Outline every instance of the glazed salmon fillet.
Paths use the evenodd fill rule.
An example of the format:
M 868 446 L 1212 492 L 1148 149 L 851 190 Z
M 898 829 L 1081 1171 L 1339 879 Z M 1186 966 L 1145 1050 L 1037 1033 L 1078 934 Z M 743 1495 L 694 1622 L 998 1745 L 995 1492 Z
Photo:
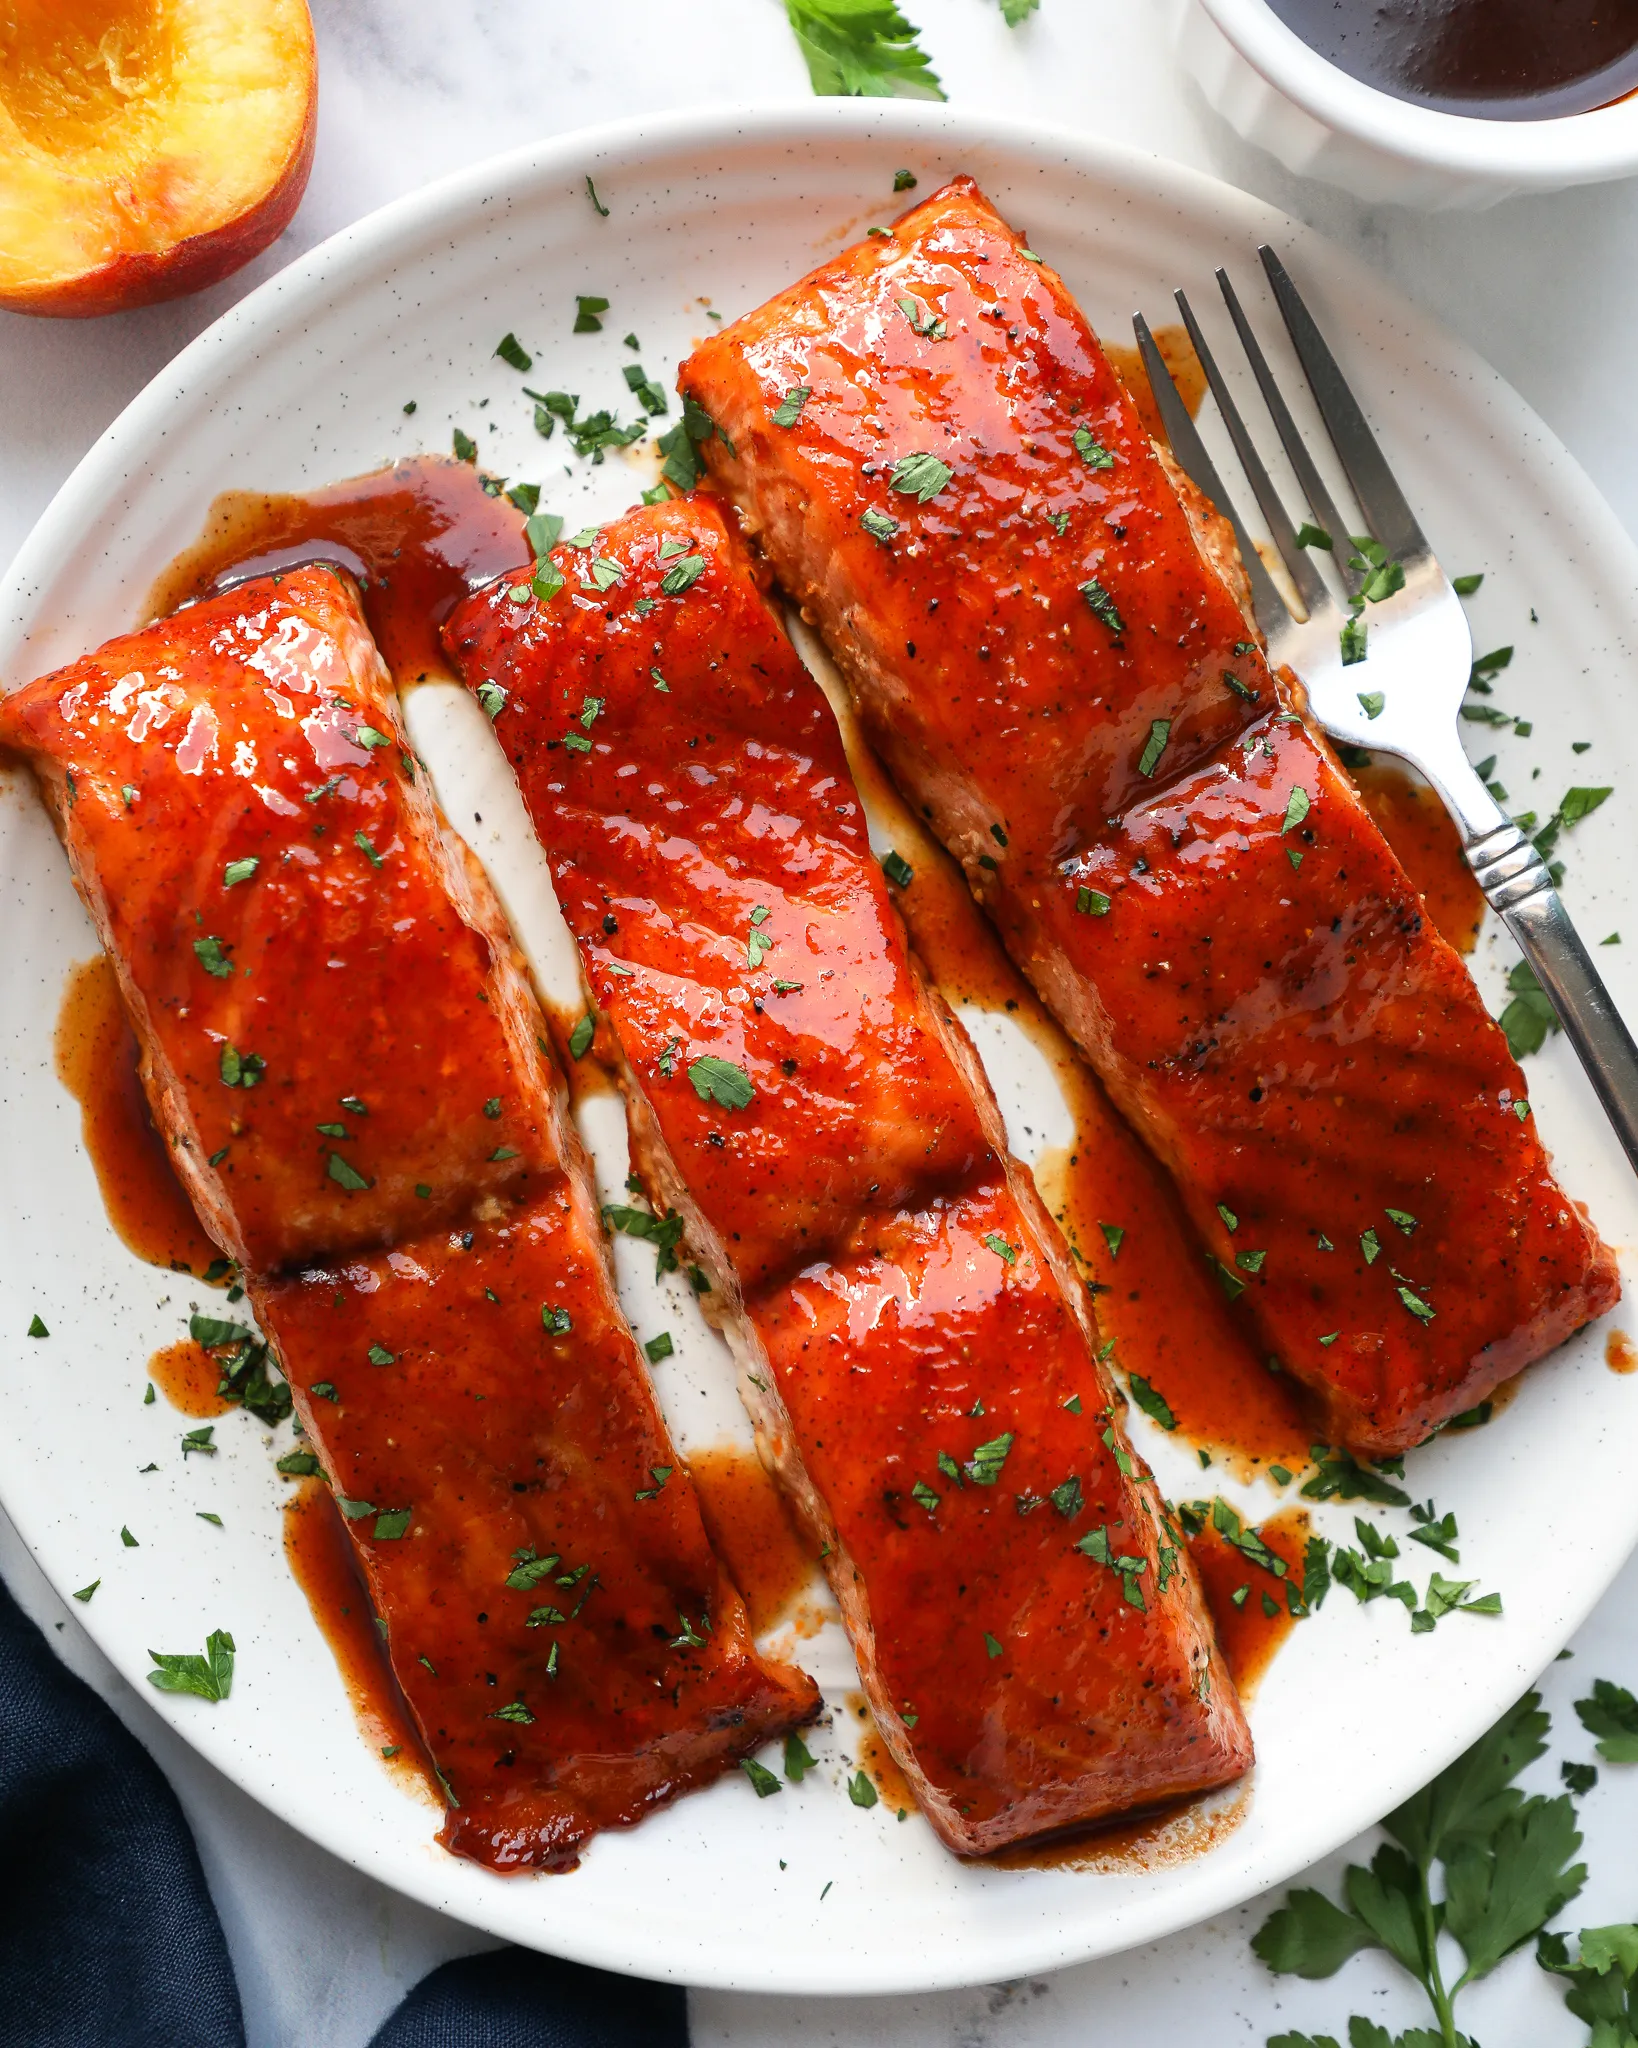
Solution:
M 624 1083 L 636 1153 L 658 1214 L 677 1219 L 709 1285 L 702 1302 L 732 1343 L 762 1453 L 812 1534 L 842 1610 L 875 1719 L 933 1826 L 951 1849 L 976 1854 L 1235 1779 L 1251 1762 L 1251 1740 L 1168 1505 L 1125 1441 L 1119 1401 L 1096 1357 L 1084 1291 L 1024 1169 L 1007 1154 L 998 1110 L 967 1039 L 917 973 L 874 857 L 833 714 L 771 613 L 747 554 L 708 497 L 632 513 L 554 557 L 565 586 L 546 603 L 507 577 L 451 614 L 445 645 L 491 712 L 542 843 Z
M 0 706 L 0 739 L 35 765 L 131 1009 L 152 1110 L 210 1230 L 236 1259 L 351 1534 L 398 1678 L 446 1790 L 445 1845 L 498 1869 L 569 1866 L 597 1829 L 632 1822 L 818 1710 L 810 1680 L 755 1653 L 739 1596 L 720 1570 L 613 1289 L 595 1202 L 533 998 L 489 887 L 445 827 L 406 740 L 351 583 L 321 566 L 256 581 L 162 621 L 14 694 Z
M 787 589 L 817 624 L 893 777 L 955 855 L 1010 951 L 1174 1179 L 1206 1252 L 1280 1364 L 1319 1396 L 1332 1437 L 1366 1454 L 1400 1453 L 1475 1403 L 1618 1299 L 1616 1261 L 1553 1178 L 1518 1069 L 1468 976 L 1291 689 L 1276 680 L 1119 381 L 1067 290 L 966 179 L 959 180 L 702 345 L 680 374 L 702 458 Z

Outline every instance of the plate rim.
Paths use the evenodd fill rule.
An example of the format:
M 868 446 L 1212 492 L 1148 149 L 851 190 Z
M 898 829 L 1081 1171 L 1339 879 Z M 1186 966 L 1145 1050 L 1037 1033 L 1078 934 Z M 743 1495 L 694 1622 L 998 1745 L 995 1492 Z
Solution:
M 635 116 L 526 143 L 443 176 L 337 230 L 227 309 L 153 376 L 100 435 L 55 493 L 0 579 L 0 670 L 14 666 L 57 556 L 93 527 L 108 475 L 120 473 L 126 450 L 162 437 L 166 411 L 214 375 L 231 373 L 238 354 L 308 308 L 344 300 L 361 270 L 391 261 L 444 222 L 454 232 L 506 199 L 510 188 L 634 164 L 661 151 L 729 149 L 787 141 L 799 148 L 839 133 L 852 138 L 937 142 L 960 149 L 997 148 L 1023 160 L 1048 158 L 1115 189 L 1134 186 L 1186 213 L 1280 238 L 1304 257 L 1369 287 L 1369 314 L 1400 321 L 1436 339 L 1448 366 L 1464 368 L 1494 395 L 1504 394 L 1521 428 L 1553 455 L 1553 491 L 1570 497 L 1624 560 L 1628 580 L 1638 589 L 1638 547 L 1581 466 L 1511 384 L 1472 349 L 1349 252 L 1268 203 L 1190 165 L 1062 126 L 936 102 L 794 99 L 735 102 Z M 616 1972 L 736 1991 L 835 1997 L 924 1992 L 991 1981 L 995 1958 L 927 1967 L 911 1955 L 861 1966 L 842 1948 L 826 1957 L 852 1971 L 844 1981 L 735 1954 L 731 1934 L 710 1956 L 660 1948 L 637 1959 L 624 1951 L 624 1929 L 553 1948 L 554 1929 L 543 1925 L 537 1946 Z M 1009 1974 L 1058 1969 L 1131 1949 L 1247 1903 L 1282 1884 L 1375 1821 L 1351 1809 L 1273 1861 L 1251 1892 L 1228 1864 L 1188 1895 L 1181 1915 L 1172 1893 L 1160 1890 L 1112 1942 L 1094 1924 L 1054 1916 L 1005 1963 Z M 347 1843 L 344 1818 L 332 1831 L 287 1818 L 259 1773 L 222 1774 L 304 1835 L 393 1890 L 486 1933 L 495 1931 L 477 1908 L 442 1897 L 436 1874 L 392 1867 L 369 1841 Z M 1478 1730 L 1460 1719 L 1406 1766 L 1390 1808 L 1472 1741 Z M 1603 1579 L 1583 1580 L 1542 1660 L 1543 1666 L 1596 1605 L 1630 1553 L 1622 1552 Z M 192 1738 L 188 1718 L 170 1702 L 151 1702 L 197 1757 L 223 1770 Z M 17 1532 L 61 1597 L 29 1521 L 0 1499 Z M 89 1614 L 76 1608 L 75 1621 L 103 1648 Z

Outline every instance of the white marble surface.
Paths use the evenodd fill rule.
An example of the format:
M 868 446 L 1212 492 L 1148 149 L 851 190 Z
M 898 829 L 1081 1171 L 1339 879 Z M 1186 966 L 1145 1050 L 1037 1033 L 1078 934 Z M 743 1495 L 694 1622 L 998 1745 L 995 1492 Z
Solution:
M 0 561 L 9 557 L 62 480 L 118 410 L 173 353 L 256 281 L 333 231 L 419 183 L 517 142 L 644 110 L 807 95 L 806 78 L 777 0 L 699 0 L 690 8 L 617 0 L 577 8 L 530 0 L 316 0 L 322 80 L 318 157 L 309 195 L 288 235 L 245 273 L 197 299 L 98 322 L 60 324 L 0 315 Z M 1048 0 L 1021 31 L 1003 27 L 996 0 L 905 0 L 952 99 L 1085 129 L 1213 170 L 1328 232 L 1480 349 L 1525 394 L 1583 462 L 1629 528 L 1638 534 L 1638 405 L 1629 364 L 1638 311 L 1638 185 L 1510 202 L 1481 217 L 1421 217 L 1295 181 L 1230 137 L 1173 76 L 1154 8 L 1124 0 Z M 313 1848 L 198 1762 L 107 1668 L 1 1521 L 0 1571 L 74 1666 L 106 1695 L 169 1771 L 194 1826 L 232 1948 L 254 2048 L 359 2048 L 401 1993 L 436 1962 L 481 1944 L 471 1932 L 399 1899 Z M 1246 1946 L 1265 1908 L 1254 1906 L 1149 1948 L 1040 1981 L 919 1999 L 808 2001 L 698 1993 L 691 2006 L 698 2048 L 801 2048 L 870 2042 L 890 2048 L 1039 2048 L 1190 2040 L 1257 2043 L 1294 2026 L 1342 2035 L 1351 2011 L 1397 2029 L 1426 2022 L 1411 1989 L 1386 1963 L 1359 1957 L 1328 1985 L 1270 1979 Z M 1528 1781 L 1556 1787 L 1556 1756 L 1589 1753 L 1569 1703 L 1597 1675 L 1638 1682 L 1638 1566 L 1630 1566 L 1544 1687 L 1555 1710 L 1555 1753 Z M 1638 1768 L 1609 1769 L 1583 1807 L 1592 1882 L 1569 1916 L 1575 1926 L 1638 1916 Z M 1586 2037 L 1526 1952 L 1469 1995 L 1462 2024 L 1489 2048 L 1567 2048 Z M 1370 1850 L 1366 1841 L 1320 1868 L 1318 1883 Z

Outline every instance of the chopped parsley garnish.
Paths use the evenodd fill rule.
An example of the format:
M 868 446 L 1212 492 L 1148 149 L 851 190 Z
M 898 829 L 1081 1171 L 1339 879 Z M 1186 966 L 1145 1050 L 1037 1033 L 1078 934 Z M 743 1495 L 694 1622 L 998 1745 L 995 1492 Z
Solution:
M 1311 807 L 1309 796 L 1302 786 L 1294 786 L 1290 793 L 1281 829 L 1283 835 L 1300 826 L 1309 814 Z
M 1138 772 L 1146 778 L 1153 778 L 1168 744 L 1172 721 L 1168 719 L 1157 719 L 1151 722 L 1150 732 L 1139 759 Z
M 911 1486 L 911 1497 L 931 1515 L 941 1502 L 941 1496 L 924 1481 L 918 1480 Z
M 564 522 L 561 515 L 533 512 L 525 521 L 525 538 L 533 554 L 538 558 L 547 556 L 560 539 Z
M 1431 1322 L 1435 1317 L 1435 1311 L 1430 1304 L 1416 1294 L 1407 1285 L 1399 1284 L 1396 1290 L 1403 1306 L 1419 1321 L 1425 1325 Z
M 811 387 L 796 386 L 786 392 L 781 402 L 770 414 L 772 423 L 783 428 L 795 426 L 805 405 L 812 394 Z
M 897 492 L 915 498 L 924 505 L 941 493 L 951 479 L 952 471 L 941 459 L 929 453 L 913 453 L 901 457 L 894 465 L 889 478 L 890 487 Z
M 1356 665 L 1366 660 L 1368 651 L 1368 628 L 1361 619 L 1351 618 L 1344 622 L 1340 630 L 1339 640 L 1341 659 L 1343 666 Z
M 891 541 L 898 530 L 898 522 L 886 513 L 875 508 L 869 508 L 861 516 L 861 526 L 879 542 L 885 544 Z
M 1549 1035 L 1561 1029 L 1557 1014 L 1528 961 L 1520 961 L 1510 972 L 1507 984 L 1511 998 L 1498 1019 L 1512 1055 L 1516 1061 L 1539 1051 Z
M 1350 569 L 1360 573 L 1369 572 L 1356 602 L 1378 603 L 1402 589 L 1405 583 L 1404 569 L 1400 563 L 1389 558 L 1380 544 L 1371 536 L 1349 536 L 1356 553 L 1347 564 Z
M 413 1509 L 406 1509 L 385 1511 L 378 1514 L 373 1527 L 373 1538 L 377 1540 L 398 1540 L 404 1536 L 412 1518 Z
M 328 1155 L 327 1174 L 330 1179 L 348 1191 L 365 1191 L 374 1186 L 373 1180 L 362 1175 L 347 1161 L 332 1150 Z
M 1085 885 L 1079 885 L 1076 894 L 1076 911 L 1081 914 L 1101 916 L 1107 914 L 1111 907 L 1111 898 L 1105 893 Z
M 1380 1241 L 1373 1227 L 1366 1229 L 1360 1236 L 1360 1248 L 1366 1264 L 1373 1265 L 1380 1252 Z
M 1410 1496 L 1371 1467 L 1360 1464 L 1345 1450 L 1316 1445 L 1311 1448 L 1317 1471 L 1300 1490 L 1304 1498 L 1316 1500 L 1368 1500 L 1384 1505 L 1406 1507 L 1410 1505 Z
M 593 1019 L 588 1013 L 578 1020 L 570 1033 L 568 1042 L 570 1053 L 577 1062 L 590 1048 L 595 1035 L 595 1024 Z
M 182 1435 L 181 1446 L 184 1459 L 191 1453 L 214 1456 L 219 1448 L 213 1443 L 214 1424 L 206 1424 Z
M 383 856 L 377 851 L 361 827 L 354 833 L 354 843 L 366 856 L 374 869 L 379 871 L 383 866 Z
M 1373 721 L 1379 717 L 1385 706 L 1385 693 L 1378 691 L 1357 693 L 1357 700 L 1369 720 Z
M 233 1637 L 226 1631 L 216 1630 L 207 1637 L 204 1656 L 147 1652 L 156 1669 L 147 1673 L 148 1682 L 161 1691 L 190 1694 L 212 1702 L 219 1702 L 229 1697 L 234 1671 L 235 1647 Z
M 585 188 L 588 196 L 595 210 L 600 217 L 609 217 L 609 208 L 602 203 L 598 196 L 591 176 L 587 175 L 585 179 Z M 628 341 L 628 345 L 635 346 L 635 343 Z
M 1002 1234 L 992 1232 L 984 1235 L 982 1242 L 1009 1266 L 1015 1264 L 1018 1256 L 1018 1248 L 1010 1245 Z
M 578 333 L 602 331 L 602 322 L 599 316 L 609 310 L 610 301 L 602 296 L 576 294 L 577 311 L 572 331 Z
M 1134 1373 L 1127 1376 L 1132 1396 L 1138 1407 L 1163 1429 L 1170 1432 L 1178 1427 L 1177 1419 L 1163 1395 L 1144 1377 Z
M 562 1562 L 560 1554 L 554 1553 L 541 1557 L 531 1545 L 513 1553 L 513 1566 L 504 1579 L 505 1586 L 513 1590 L 532 1591 L 553 1574 Z
M 1072 1519 L 1084 1506 L 1081 1482 L 1077 1475 L 1072 1475 L 1052 1489 L 1048 1497 L 1055 1510 L 1066 1519 Z
M 1467 597 L 1477 592 L 1484 582 L 1484 572 L 1458 576 L 1452 579 L 1452 588 L 1459 597 Z
M 1118 1257 L 1126 1232 L 1126 1227 L 1100 1222 L 1099 1229 L 1103 1237 L 1111 1259 Z
M 753 1757 L 740 1758 L 740 1766 L 760 1799 L 779 1793 L 783 1789 L 776 1774 Z
M 81 1604 L 89 1602 L 100 1586 L 100 1577 L 85 1587 L 73 1592 L 72 1597 Z
M 785 1737 L 783 1763 L 784 1773 L 788 1781 L 799 1783 L 807 1771 L 816 1768 L 817 1761 L 807 1749 L 800 1735 L 794 1730 Z
M 1140 1555 L 1122 1555 L 1115 1551 L 1108 1527 L 1104 1525 L 1083 1535 L 1073 1547 L 1095 1562 L 1120 1574 L 1122 1595 L 1127 1604 L 1146 1612 L 1146 1603 L 1141 1580 L 1148 1567 L 1148 1559 Z
M 231 963 L 224 954 L 222 941 L 213 935 L 198 939 L 193 942 L 193 951 L 206 972 L 217 978 L 230 978 L 233 971 Z
M 975 1485 L 994 1486 L 997 1482 L 1015 1438 L 1013 1432 L 1006 1432 L 976 1447 L 964 1469 L 966 1479 Z
M 701 1101 L 713 1101 L 722 1109 L 731 1111 L 746 1108 L 754 1098 L 754 1086 L 743 1068 L 732 1062 L 714 1055 L 706 1055 L 691 1061 L 688 1066 L 688 1077 Z
M 521 372 L 526 372 L 532 368 L 533 358 L 518 341 L 514 333 L 508 332 L 494 349 L 494 355 Z
M 1334 547 L 1332 536 L 1323 528 L 1306 520 L 1296 534 L 1296 543 L 1299 547 L 1332 551 Z
M 226 864 L 223 875 L 223 887 L 229 888 L 248 880 L 254 875 L 260 865 L 258 857 L 245 857 Z
M 541 1324 L 547 1334 L 560 1336 L 568 1334 L 572 1328 L 572 1320 L 567 1310 L 559 1306 L 543 1305 L 541 1311 Z
M 1112 598 L 1096 577 L 1088 579 L 1078 586 L 1079 592 L 1095 616 L 1117 637 L 1124 632 L 1124 622 Z M 1156 725 L 1163 725 L 1169 732 L 1170 721 L 1157 721 Z
M 644 1343 L 645 1356 L 650 1364 L 656 1364 L 673 1355 L 674 1345 L 670 1332 L 662 1332 Z
M 679 1610 L 677 1614 L 679 1629 L 678 1636 L 670 1640 L 669 1647 L 675 1648 L 704 1647 L 709 1628 L 706 1618 L 702 1615 L 698 1631 L 688 1617 Z
M 678 595 L 689 589 L 698 579 L 706 567 L 706 558 L 699 554 L 690 554 L 670 564 L 661 579 L 660 588 L 664 595 Z
M 848 1794 L 851 1803 L 860 1808 L 868 1810 L 878 1804 L 878 1794 L 874 1783 L 863 1769 L 858 1769 L 848 1781 Z M 992 1654 L 999 1654 L 998 1644 Z M 987 1644 L 993 1639 L 986 1637 Z
M 369 1346 L 367 1355 L 371 1364 L 378 1366 L 388 1366 L 396 1363 L 396 1354 L 378 1343 L 373 1343 Z
M 1277 1578 L 1285 1578 L 1288 1572 L 1286 1561 L 1271 1549 L 1255 1530 L 1245 1528 L 1237 1511 L 1219 1496 L 1211 1504 L 1211 1520 L 1214 1530 L 1233 1548 L 1264 1571 Z
M 500 685 L 487 681 L 479 685 L 475 693 L 479 703 L 491 721 L 495 720 L 507 702 L 507 693 Z
M 1460 1563 L 1460 1555 L 1456 1546 L 1459 1536 L 1458 1524 L 1453 1511 L 1440 1516 L 1435 1516 L 1433 1502 L 1424 1504 L 1413 1503 L 1410 1510 L 1413 1522 L 1417 1524 L 1410 1532 L 1410 1539 L 1436 1551 L 1452 1563 Z
M 1260 1273 L 1266 1259 L 1266 1249 L 1248 1249 L 1235 1252 L 1235 1264 L 1240 1270 L 1254 1274 Z
M 32 1338 L 47 1338 L 50 1334 L 49 1329 L 37 1312 L 31 1318 L 26 1334 Z
M 457 428 L 453 432 L 452 441 L 453 453 L 458 460 L 471 464 L 476 464 L 477 448 L 475 441 L 461 429 Z
M 1108 469 L 1114 466 L 1114 456 L 1098 442 L 1086 426 L 1076 426 L 1073 435 L 1073 444 L 1088 466 L 1096 470 Z
M 649 1467 L 650 1476 L 654 1483 L 651 1487 L 636 1491 L 634 1497 L 638 1502 L 656 1498 L 664 1488 L 674 1470 L 673 1466 Z M 660 1355 L 669 1355 L 669 1351 Z M 666 1341 L 669 1348 L 669 1337 Z
M 622 373 L 628 388 L 634 395 L 645 412 L 652 416 L 666 414 L 669 409 L 666 395 L 662 388 L 648 378 L 640 364 L 624 365 Z
M 257 1085 L 265 1071 L 266 1063 L 264 1057 L 255 1053 L 240 1053 L 231 1043 L 223 1042 L 219 1058 L 219 1078 L 226 1087 L 249 1089 Z
M 890 849 L 881 859 L 881 867 L 888 880 L 897 887 L 907 887 L 913 879 L 913 870 L 909 862 L 896 850 Z
M 948 325 L 945 318 L 925 311 L 912 295 L 897 299 L 896 304 L 913 331 L 921 338 L 936 341 L 948 338 Z

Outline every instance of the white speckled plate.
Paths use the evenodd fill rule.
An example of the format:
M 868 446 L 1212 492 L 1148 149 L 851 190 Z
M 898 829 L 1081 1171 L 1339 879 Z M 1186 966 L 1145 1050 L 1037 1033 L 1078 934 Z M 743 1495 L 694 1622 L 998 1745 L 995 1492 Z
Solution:
M 159 1711 L 216 1766 L 294 1825 L 387 1883 L 498 1935 L 609 1967 L 705 1984 L 793 1992 L 893 1991 L 1010 1977 L 1118 1950 L 1224 1909 L 1292 1874 L 1378 1816 L 1474 1737 L 1538 1672 L 1588 1611 L 1638 1537 L 1638 1382 L 1608 1372 L 1596 1329 L 1538 1368 L 1492 1425 L 1417 1454 L 1408 1483 L 1459 1515 L 1466 1573 L 1505 1595 L 1503 1620 L 1455 1618 L 1413 1639 L 1402 1607 L 1335 1596 L 1278 1659 L 1252 1711 L 1260 1759 L 1240 1822 L 1207 1853 L 1124 1869 L 1008 1871 L 962 1866 L 912 1817 L 852 1807 L 841 1787 L 855 1737 L 841 1719 L 817 1741 L 824 1769 L 764 1802 L 739 1775 L 626 1833 L 599 1838 L 573 1876 L 501 1880 L 435 1847 L 436 1816 L 388 1775 L 360 1738 L 337 1671 L 282 1557 L 278 1482 L 265 1432 L 240 1413 L 219 1424 L 220 1456 L 182 1461 L 176 1412 L 140 1402 L 151 1350 L 180 1336 L 193 1287 L 135 1261 L 107 1227 L 73 1104 L 52 1075 L 51 1034 L 68 966 L 96 949 L 56 841 L 22 776 L 0 790 L 0 1498 L 58 1588 L 103 1582 L 79 1617 L 123 1674 L 141 1686 L 150 1648 L 189 1649 L 219 1625 L 238 1639 L 238 1678 L 225 1705 L 154 1695 Z M 1176 283 L 1206 299 L 1219 261 L 1253 281 L 1258 240 L 1281 246 L 1379 420 L 1439 553 L 1453 570 L 1485 569 L 1475 632 L 1520 649 L 1493 698 L 1535 726 L 1499 742 L 1501 778 L 1544 814 L 1570 782 L 1615 783 L 1619 794 L 1569 838 L 1569 900 L 1594 940 L 1621 925 L 1638 944 L 1638 896 L 1627 860 L 1638 560 L 1612 516 L 1542 424 L 1483 364 L 1306 231 L 1205 177 L 1078 138 L 941 108 L 840 102 L 660 119 L 547 143 L 450 180 L 361 223 L 264 285 L 179 357 L 110 429 L 63 489 L 0 589 L 0 681 L 15 684 L 132 625 L 149 583 L 225 487 L 303 488 L 473 432 L 486 467 L 535 480 L 571 522 L 630 503 L 653 458 L 583 466 L 535 436 L 517 374 L 492 354 L 508 329 L 537 355 L 531 382 L 629 411 L 619 336 L 635 329 L 649 373 L 668 377 L 714 308 L 732 317 L 895 209 L 893 170 L 913 168 L 924 194 L 949 173 L 971 171 L 1077 288 L 1096 325 L 1123 341 L 1134 305 L 1163 319 Z M 436 686 L 413 697 L 410 716 L 455 820 L 492 864 L 549 985 L 565 989 L 566 958 L 549 891 L 475 708 Z M 621 1241 L 620 1272 L 635 1325 L 685 1333 L 657 1378 L 683 1444 L 747 1436 L 722 1352 L 677 1293 L 658 1299 L 644 1248 Z M 1637 1192 L 1561 1040 L 1529 1070 L 1540 1122 L 1568 1185 L 1620 1246 L 1638 1233 Z M 1028 1154 L 1067 1135 L 1051 1073 L 1003 1020 L 985 1019 L 981 1039 L 1018 1147 Z M 853 1676 L 835 1626 L 795 1645 L 837 1703 Z M 1164 1485 L 1195 1492 L 1193 1456 L 1136 1418 Z M 625 1172 L 620 1120 L 605 1099 L 593 1135 L 606 1185 Z M 570 334 L 577 291 L 611 300 L 604 335 Z M 1630 947 L 1599 958 L 1638 1012 Z M 1509 959 L 1484 945 L 1476 967 L 1493 997 Z M 1274 1505 L 1267 1485 L 1236 1496 L 1258 1516 Z M 51 1339 L 24 1337 L 37 1311 Z M 1323 1511 L 1346 1534 L 1352 1510 Z

